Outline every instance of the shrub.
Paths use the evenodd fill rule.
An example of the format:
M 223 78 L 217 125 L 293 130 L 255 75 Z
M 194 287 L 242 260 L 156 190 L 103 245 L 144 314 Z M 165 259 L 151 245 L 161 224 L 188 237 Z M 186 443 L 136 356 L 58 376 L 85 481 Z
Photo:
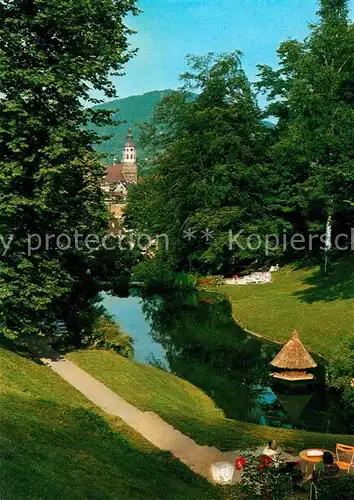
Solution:
M 350 335 L 334 352 L 334 356 L 330 363 L 328 371 L 329 385 L 343 392 L 343 400 L 354 409 L 354 388 L 353 384 L 354 370 L 354 336 Z
M 144 282 L 145 286 L 150 289 L 154 289 L 159 291 L 167 289 L 192 289 L 196 287 L 196 279 L 191 275 L 181 272 L 176 272 L 170 267 L 169 263 L 164 261 L 160 258 L 142 261 L 134 267 L 133 276 L 133 281 L 140 281 Z
M 215 275 L 217 276 L 213 276 L 209 275 L 211 276 L 200 277 L 197 281 L 197 285 L 198 289 L 202 290 L 206 290 L 206 289 L 218 286 L 221 286 L 225 284 L 225 280 L 223 276 Z
M 354 476 L 344 476 L 339 479 L 333 479 L 324 480 L 320 481 L 318 489 L 318 500 L 354 500 Z
M 285 463 L 280 463 L 275 466 L 271 457 L 264 455 L 257 457 L 253 455 L 245 455 L 236 460 L 235 469 L 243 471 L 242 481 L 238 487 L 239 492 L 247 499 L 278 500 L 283 500 L 289 497 L 293 491 L 294 477 L 301 476 L 301 469 L 296 469 L 292 472 L 284 472 Z
M 84 342 L 84 347 L 93 347 L 113 350 L 119 354 L 130 359 L 134 357 L 133 340 L 131 336 L 122 332 L 120 327 L 113 319 L 106 315 L 103 316 L 99 317 L 93 328 L 90 336 L 85 337 Z

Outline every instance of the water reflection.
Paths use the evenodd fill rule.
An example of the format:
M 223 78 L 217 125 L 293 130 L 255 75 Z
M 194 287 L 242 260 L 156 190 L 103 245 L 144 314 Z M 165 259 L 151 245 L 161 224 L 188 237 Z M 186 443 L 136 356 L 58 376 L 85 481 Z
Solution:
M 151 326 L 149 322 L 145 317 L 142 305 L 144 300 L 137 295 L 124 298 L 119 298 L 104 294 L 103 304 L 107 310 L 119 324 L 125 332 L 129 333 L 134 339 L 134 356 L 136 360 L 145 364 L 154 364 L 164 369 L 169 369 L 168 363 L 166 357 L 166 353 L 162 345 L 155 341 L 151 334 Z
M 136 291 L 127 299 L 105 296 L 104 305 L 117 320 L 125 331 L 131 334 L 135 340 L 135 358 L 139 361 L 156 365 L 172 372 L 199 387 L 212 398 L 228 417 L 271 426 L 305 429 L 327 432 L 353 432 L 353 416 L 344 420 L 338 396 L 319 387 L 314 392 L 294 395 L 276 391 L 270 385 L 269 362 L 279 350 L 278 346 L 247 334 L 232 319 L 230 303 L 222 296 L 207 294 L 180 293 L 161 295 L 141 295 Z

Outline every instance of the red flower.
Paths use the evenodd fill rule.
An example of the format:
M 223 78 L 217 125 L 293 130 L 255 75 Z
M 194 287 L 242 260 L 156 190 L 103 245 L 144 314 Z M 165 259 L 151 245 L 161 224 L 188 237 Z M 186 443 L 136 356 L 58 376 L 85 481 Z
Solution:
M 261 455 L 260 458 L 260 465 L 267 467 L 271 466 L 272 462 L 272 458 L 269 456 L 265 455 Z
M 235 462 L 235 466 L 236 470 L 242 470 L 243 467 L 246 466 L 247 462 L 246 461 L 243 457 L 238 457 Z
M 263 471 L 265 470 L 263 465 L 261 464 L 262 463 L 258 464 L 258 468 L 261 472 L 265 472 Z

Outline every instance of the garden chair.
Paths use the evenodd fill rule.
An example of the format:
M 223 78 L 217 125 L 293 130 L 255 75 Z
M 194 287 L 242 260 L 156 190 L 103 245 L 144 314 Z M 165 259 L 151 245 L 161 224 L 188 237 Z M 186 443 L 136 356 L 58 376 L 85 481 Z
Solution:
M 253 283 L 262 283 L 262 277 L 260 273 L 256 273 L 252 275 L 252 279 Z
M 316 485 L 312 482 L 310 484 L 310 494 L 309 499 L 312 500 L 317 500 L 318 496 L 318 489 Z
M 352 467 L 354 468 L 354 446 L 350 446 L 338 443 L 336 445 L 336 454 L 337 458 L 336 462 L 340 470 L 345 471 L 349 474 L 351 466 Z

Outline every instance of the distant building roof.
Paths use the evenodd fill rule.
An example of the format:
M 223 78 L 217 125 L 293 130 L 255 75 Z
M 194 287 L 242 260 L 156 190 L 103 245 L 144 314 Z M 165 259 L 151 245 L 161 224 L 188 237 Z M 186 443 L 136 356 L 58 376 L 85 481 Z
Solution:
M 112 184 L 119 182 L 124 182 L 125 180 L 123 174 L 123 164 L 119 164 L 115 163 L 114 164 L 108 165 L 106 170 L 106 174 L 104 180 L 105 183 Z
M 125 149 L 123 152 L 123 163 L 118 163 L 116 159 L 113 160 L 113 164 L 107 165 L 105 175 L 102 182 L 102 188 L 105 190 L 109 186 L 111 186 L 120 182 L 124 182 L 133 184 L 137 182 L 138 178 L 137 174 L 136 153 L 136 147 L 134 142 L 131 128 L 129 128 L 127 133 L 126 140 Z M 127 151 L 128 148 L 132 148 L 132 151 Z

